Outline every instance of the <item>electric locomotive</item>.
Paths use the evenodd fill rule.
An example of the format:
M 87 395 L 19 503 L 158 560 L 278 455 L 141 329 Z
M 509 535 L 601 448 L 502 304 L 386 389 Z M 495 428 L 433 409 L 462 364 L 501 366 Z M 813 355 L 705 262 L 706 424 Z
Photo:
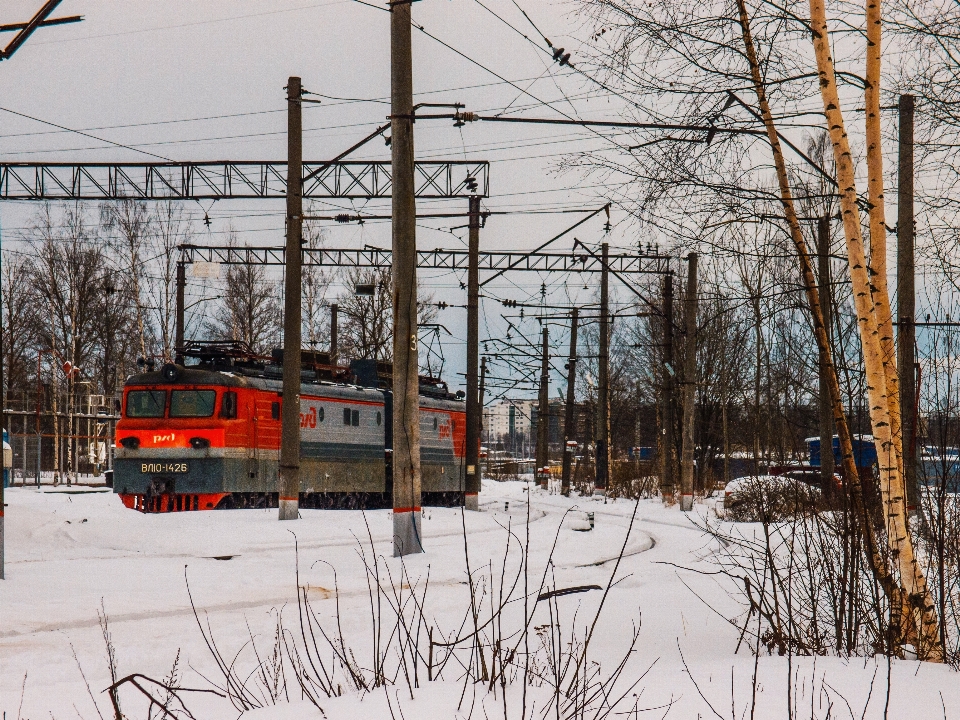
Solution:
M 113 488 L 128 508 L 149 512 L 277 506 L 282 395 L 283 351 L 274 349 L 272 357 L 257 356 L 240 342 L 191 342 L 182 352 L 193 364 L 166 364 L 159 370 L 149 366 L 124 383 L 122 415 L 117 425 Z M 332 365 L 326 353 L 302 352 L 300 412 L 301 450 L 301 508 L 384 508 L 392 506 L 392 368 L 386 363 L 355 359 L 349 367 Z M 451 394 L 442 380 L 420 377 L 422 505 L 458 506 L 464 504 L 465 411 L 462 393 Z

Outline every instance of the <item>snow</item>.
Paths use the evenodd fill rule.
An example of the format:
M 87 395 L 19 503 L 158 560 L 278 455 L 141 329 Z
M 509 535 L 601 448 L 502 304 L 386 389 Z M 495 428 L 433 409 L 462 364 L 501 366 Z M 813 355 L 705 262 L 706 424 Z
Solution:
M 99 718 L 113 715 L 103 689 L 111 684 L 98 612 L 106 612 L 120 676 L 138 672 L 159 679 L 167 675 L 179 650 L 183 687 L 205 688 L 217 670 L 192 613 L 187 583 L 202 620 L 227 658 L 240 651 L 240 664 L 249 661 L 251 633 L 264 648 L 270 645 L 279 612 L 290 627 L 296 626 L 298 576 L 317 614 L 331 619 L 338 601 L 344 636 L 362 659 L 369 648 L 370 599 L 361 554 L 369 556 L 370 537 L 384 569 L 419 590 L 429 571 L 430 615 L 445 633 L 459 629 L 468 604 L 463 523 L 468 537 L 470 569 L 498 574 L 507 552 L 507 526 L 513 532 L 512 554 L 530 533 L 531 592 L 535 592 L 555 544 L 545 589 L 608 584 L 634 512 L 634 501 L 554 496 L 521 482 L 484 482 L 480 512 L 427 508 L 422 522 L 427 553 L 400 560 L 391 557 L 391 512 L 303 511 L 300 520 L 278 523 L 275 510 L 143 514 L 124 508 L 115 495 L 92 488 L 13 488 L 6 491 L 7 579 L 0 584 L 0 705 L 7 718 Z M 718 548 L 696 525 L 714 514 L 711 505 L 697 504 L 692 518 L 655 500 L 642 500 L 592 642 L 590 657 L 610 671 L 628 650 L 634 626 L 640 634 L 621 685 L 624 691 L 647 671 L 617 710 L 631 717 L 716 717 L 750 717 L 755 692 L 756 718 L 788 718 L 788 694 L 796 717 L 826 717 L 839 718 L 884 718 L 888 672 L 887 658 L 796 658 L 759 656 L 754 686 L 754 655 L 744 647 L 735 655 L 740 630 L 729 621 L 742 613 L 730 581 L 713 573 L 710 557 Z M 290 702 L 243 713 L 244 718 L 261 720 L 389 718 L 503 718 L 503 698 L 478 685 L 465 686 L 452 675 L 437 683 L 421 678 L 411 693 L 402 679 L 390 688 L 322 700 L 323 714 L 301 699 L 296 683 L 290 684 Z M 960 718 L 960 682 L 950 668 L 911 661 L 891 662 L 888 718 Z M 582 636 L 605 593 L 592 590 L 555 599 L 563 620 Z M 239 713 L 228 703 L 209 695 L 185 698 L 198 719 L 236 718 Z M 536 718 L 549 700 L 548 688 L 530 687 L 527 700 Z M 522 683 L 507 685 L 508 717 L 520 717 Z M 124 711 L 130 718 L 146 717 L 146 704 L 125 692 Z M 538 603 L 534 625 L 550 623 L 548 603 Z M 586 512 L 594 513 L 595 529 L 586 531 Z

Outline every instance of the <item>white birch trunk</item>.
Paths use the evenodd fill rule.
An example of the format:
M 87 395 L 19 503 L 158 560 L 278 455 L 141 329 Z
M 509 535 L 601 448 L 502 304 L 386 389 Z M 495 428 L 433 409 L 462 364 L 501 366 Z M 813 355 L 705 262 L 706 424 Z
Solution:
M 812 34 L 824 111 L 834 152 L 848 262 L 864 360 L 872 431 L 877 445 L 881 492 L 889 549 L 900 576 L 900 582 L 917 615 L 917 652 L 927 660 L 942 661 L 936 612 L 924 575 L 917 562 L 906 522 L 906 507 L 903 480 L 899 470 L 890 410 L 887 371 L 883 361 L 883 350 L 861 230 L 853 161 L 842 115 L 823 0 L 810 0 Z

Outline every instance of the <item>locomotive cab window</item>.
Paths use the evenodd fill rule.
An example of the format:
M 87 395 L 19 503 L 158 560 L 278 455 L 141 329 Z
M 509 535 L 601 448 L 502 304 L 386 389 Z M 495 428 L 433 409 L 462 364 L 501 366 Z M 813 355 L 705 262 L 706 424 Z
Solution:
M 163 418 L 166 400 L 166 391 L 160 390 L 133 390 L 128 393 L 126 403 L 126 416 L 132 418 Z
M 214 411 L 216 396 L 216 390 L 175 390 L 171 392 L 170 417 L 175 418 L 188 418 L 211 417 Z
M 225 391 L 222 396 L 220 417 L 224 419 L 235 419 L 237 416 L 237 408 L 238 404 L 237 399 L 237 393 L 233 391 Z

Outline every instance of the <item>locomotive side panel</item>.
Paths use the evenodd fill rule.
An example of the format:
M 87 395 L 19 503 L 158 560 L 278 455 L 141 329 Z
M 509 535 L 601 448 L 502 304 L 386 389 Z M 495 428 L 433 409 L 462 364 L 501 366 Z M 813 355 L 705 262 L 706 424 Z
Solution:
M 465 416 L 460 407 L 453 403 L 441 401 L 435 401 L 420 408 L 422 493 L 462 492 L 464 488 L 464 466 Z
M 363 391 L 332 389 L 328 395 L 301 397 L 301 492 L 345 493 L 350 492 L 383 493 L 385 488 L 384 404 L 373 399 L 374 392 L 362 393 L 370 398 L 357 399 L 357 395 Z
M 224 490 L 230 492 L 263 492 L 268 488 L 272 490 L 277 486 L 279 470 L 280 418 L 281 398 L 277 392 L 258 388 L 250 393 L 244 418 L 247 425 L 247 439 L 243 448 L 247 461 L 247 473 L 232 473 L 224 479 Z

